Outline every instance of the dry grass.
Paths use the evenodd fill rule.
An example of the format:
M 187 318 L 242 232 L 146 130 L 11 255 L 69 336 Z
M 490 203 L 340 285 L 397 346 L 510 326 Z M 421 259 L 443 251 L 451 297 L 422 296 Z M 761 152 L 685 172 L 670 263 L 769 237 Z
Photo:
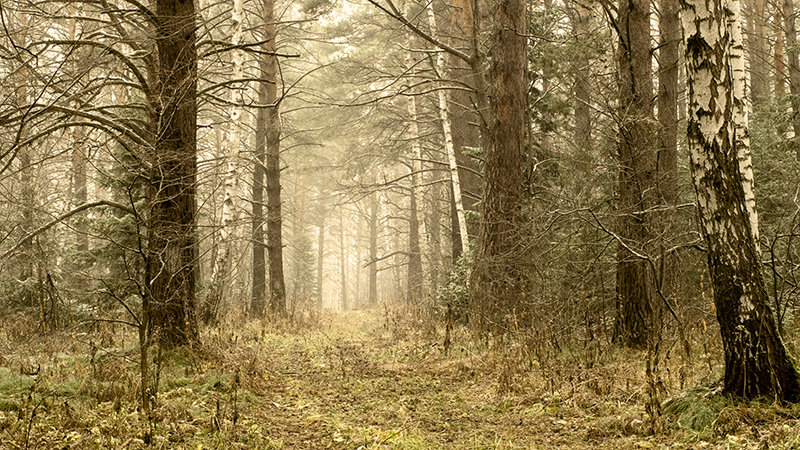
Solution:
M 204 333 L 202 348 L 167 354 L 160 374 L 160 392 L 151 418 L 137 413 L 136 353 L 134 336 L 120 329 L 90 334 L 65 334 L 31 338 L 32 333 L 11 327 L 0 332 L 0 448 L 11 448 L 295 448 L 800 448 L 800 409 L 767 404 L 738 405 L 705 389 L 675 390 L 665 363 L 661 369 L 671 401 L 665 402 L 662 431 L 651 435 L 645 410 L 646 387 L 643 355 L 609 348 L 570 350 L 536 358 L 522 345 L 494 347 L 457 329 L 449 356 L 442 353 L 441 332 L 413 315 L 375 311 L 303 316 L 302 325 L 253 323 Z M 699 357 L 694 366 L 683 369 L 692 376 L 684 380 L 690 387 L 712 377 L 718 367 Z

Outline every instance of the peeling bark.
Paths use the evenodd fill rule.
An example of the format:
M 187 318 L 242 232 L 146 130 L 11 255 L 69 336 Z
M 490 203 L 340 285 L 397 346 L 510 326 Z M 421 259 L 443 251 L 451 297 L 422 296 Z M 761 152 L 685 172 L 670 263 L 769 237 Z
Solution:
M 760 259 L 756 244 L 751 211 L 748 204 L 752 189 L 742 168 L 741 156 L 747 143 L 747 118 L 744 94 L 744 60 L 741 42 L 740 5 L 738 0 L 682 0 L 682 13 L 689 98 L 688 133 L 691 172 L 699 209 L 699 221 L 707 249 L 708 263 L 714 289 L 714 299 L 722 339 L 725 363 L 724 391 L 745 398 L 768 396 L 791 401 L 800 400 L 800 385 L 797 372 L 778 334 L 760 269 Z

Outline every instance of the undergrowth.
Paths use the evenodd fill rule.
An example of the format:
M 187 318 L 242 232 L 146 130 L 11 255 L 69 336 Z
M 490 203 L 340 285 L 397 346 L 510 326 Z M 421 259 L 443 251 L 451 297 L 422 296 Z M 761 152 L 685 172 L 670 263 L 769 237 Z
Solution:
M 645 409 L 647 386 L 643 354 L 620 349 L 611 343 L 598 341 L 562 343 L 559 351 L 523 338 L 497 342 L 479 335 L 459 324 L 450 329 L 450 347 L 444 351 L 445 328 L 418 310 L 385 307 L 342 313 L 298 313 L 299 321 L 277 323 L 231 322 L 203 333 L 201 347 L 164 353 L 158 372 L 159 390 L 150 415 L 139 412 L 136 337 L 128 329 L 108 327 L 90 332 L 65 332 L 39 336 L 35 328 L 2 327 L 0 335 L 0 448 L 409 448 L 800 448 L 800 407 L 763 402 L 739 403 L 716 392 L 721 366 L 716 357 L 712 333 L 692 343 L 694 358 L 687 360 L 668 350 L 662 351 L 659 371 L 662 427 L 653 434 Z

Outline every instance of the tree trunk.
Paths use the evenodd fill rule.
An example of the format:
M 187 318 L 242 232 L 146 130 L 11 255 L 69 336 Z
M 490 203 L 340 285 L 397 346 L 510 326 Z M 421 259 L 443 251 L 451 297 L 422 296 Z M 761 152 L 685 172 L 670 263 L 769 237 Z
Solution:
M 158 51 L 158 72 L 161 97 L 156 109 L 158 129 L 153 168 L 150 175 L 152 189 L 149 233 L 148 240 L 149 246 L 147 270 L 150 289 L 150 314 L 160 343 L 169 346 L 190 344 L 197 339 L 197 326 L 195 314 L 195 290 L 198 253 L 196 241 L 196 212 L 195 195 L 197 170 L 196 153 L 196 118 L 197 64 L 194 2 L 182 0 L 156 0 L 157 12 L 156 42 Z
M 464 245 L 461 241 L 461 234 L 459 231 L 459 223 L 456 203 L 454 197 L 455 189 L 451 182 L 448 191 L 449 195 L 450 225 L 451 248 L 452 260 L 453 265 L 457 264 L 460 257 L 463 252 Z
M 519 223 L 521 216 L 524 177 L 527 95 L 526 71 L 527 59 L 526 4 L 524 0 L 502 0 L 494 7 L 493 18 L 492 49 L 490 107 L 489 145 L 486 149 L 483 213 L 479 243 L 479 250 L 470 285 L 477 309 L 482 310 L 486 319 L 499 321 L 516 313 L 524 313 L 523 302 L 526 287 L 519 254 Z
M 789 89 L 792 108 L 792 125 L 794 133 L 794 137 L 793 141 L 795 150 L 796 159 L 800 162 L 800 56 L 800 48 L 798 48 L 796 24 L 796 16 L 794 0 L 783 0 L 782 8 L 783 12 L 783 19 L 785 24 L 786 50 L 788 62 L 789 85 Z
M 658 253 L 661 259 L 660 288 L 667 297 L 674 295 L 677 277 L 676 259 L 665 253 L 675 235 L 674 227 L 676 215 L 673 207 L 677 204 L 678 190 L 678 147 L 677 143 L 678 125 L 679 56 L 679 50 L 681 35 L 678 0 L 660 0 L 659 30 L 660 38 L 658 56 L 658 118 L 659 126 L 657 136 L 657 166 L 656 170 L 659 201 L 668 208 L 654 215 L 656 226 L 655 230 L 659 237 L 660 247 Z
M 660 0 L 660 9 L 659 27 L 660 35 L 659 51 L 658 96 L 658 116 L 659 128 L 657 138 L 658 183 L 660 195 L 666 204 L 674 206 L 677 200 L 677 170 L 678 96 L 679 50 L 681 35 L 678 0 Z
M 766 17 L 765 0 L 750 0 L 747 20 L 750 33 L 748 33 L 749 66 L 750 70 L 750 82 L 752 101 L 754 105 L 760 105 L 765 101 L 768 95 L 768 80 L 766 68 L 770 59 L 766 33 Z
M 462 196 L 462 188 L 458 160 L 454 143 L 449 110 L 449 103 L 447 97 L 447 91 L 443 89 L 437 89 L 438 107 L 440 119 L 442 126 L 445 149 L 447 155 L 451 181 L 453 188 L 456 217 L 458 222 L 461 248 L 460 253 L 465 252 L 468 247 L 469 239 L 464 202 Z M 438 31 L 432 3 L 428 3 L 427 10 L 431 35 L 436 39 Z M 445 69 L 444 65 L 445 61 L 443 52 L 438 52 L 434 66 L 434 70 L 438 74 L 439 78 L 443 78 Z
M 745 65 L 740 24 L 740 5 L 738 0 L 710 3 L 699 0 L 682 0 L 684 36 L 689 97 L 688 138 L 690 150 L 690 167 L 698 203 L 701 231 L 707 248 L 708 262 L 714 290 L 714 300 L 722 338 L 725 363 L 724 392 L 748 398 L 770 396 L 789 401 L 800 400 L 800 386 L 797 373 L 778 334 L 760 269 L 760 257 L 756 247 L 751 218 L 754 208 L 749 207 L 747 190 L 753 188 L 744 178 L 741 162 L 744 158 L 746 136 L 736 136 L 740 132 L 747 133 L 747 121 L 745 97 Z
M 377 304 L 378 293 L 377 292 L 377 263 L 378 231 L 378 223 L 379 205 L 377 192 L 372 192 L 370 199 L 369 234 L 369 304 L 373 305 Z
M 347 270 L 347 257 L 345 236 L 344 229 L 344 214 L 340 210 L 339 223 L 339 236 L 340 258 L 340 284 L 341 307 L 344 311 L 349 310 L 347 286 L 348 279 Z
M 574 80 L 574 100 L 573 104 L 574 126 L 574 140 L 576 147 L 575 159 L 578 167 L 582 172 L 588 172 L 593 169 L 591 155 L 593 150 L 591 100 L 589 78 L 592 73 L 588 73 L 591 66 L 591 61 L 580 60 L 573 76 Z M 591 10 L 577 4 L 572 19 L 575 36 L 579 43 L 591 37 L 590 21 Z
M 435 180 L 432 185 L 430 196 L 430 209 L 428 233 L 430 244 L 430 264 L 431 292 L 435 295 L 440 285 L 440 275 L 442 271 L 441 240 L 441 218 L 440 201 L 442 190 L 439 180 Z
M 304 267 L 306 248 L 300 244 L 306 242 L 305 237 L 304 217 L 305 207 L 305 189 L 302 188 L 303 175 L 299 172 L 294 178 L 292 217 L 292 238 L 296 249 L 292 263 L 292 294 L 290 299 L 295 305 L 299 302 L 308 300 L 307 293 L 311 288 L 303 283 L 303 272 L 309 268 Z
M 279 99 L 277 94 L 278 76 L 278 61 L 275 55 L 276 47 L 276 30 L 274 10 L 274 0 L 264 0 L 263 4 L 264 12 L 264 30 L 262 39 L 265 41 L 264 48 L 262 71 L 262 78 L 266 87 L 266 104 L 270 105 L 266 112 L 266 161 L 265 168 L 267 203 L 266 227 L 268 256 L 269 260 L 269 275 L 270 297 L 269 306 L 272 313 L 278 315 L 286 315 L 286 296 L 283 265 L 282 223 L 281 203 L 280 166 L 280 140 L 281 126 L 279 112 Z
M 786 93 L 786 75 L 785 71 L 786 65 L 785 63 L 783 29 L 784 23 L 781 10 L 776 7 L 774 14 L 773 28 L 775 45 L 774 46 L 774 93 L 776 98 L 782 98 Z
M 647 262 L 635 256 L 628 247 L 641 251 L 650 238 L 648 222 L 653 220 L 644 211 L 655 205 L 654 182 L 656 163 L 653 139 L 655 132 L 651 101 L 653 96 L 650 36 L 650 3 L 646 0 L 621 0 L 619 7 L 618 26 L 620 30 L 619 43 L 619 91 L 620 99 L 618 196 L 619 200 L 619 235 L 622 240 L 618 246 L 616 339 L 632 348 L 646 349 L 652 319 L 653 275 Z
M 255 147 L 253 164 L 252 197 L 252 220 L 251 229 L 252 251 L 252 281 L 250 307 L 250 318 L 262 318 L 265 312 L 266 302 L 266 262 L 265 258 L 266 248 L 264 241 L 264 221 L 263 206 L 265 162 L 266 156 L 266 142 L 267 112 L 265 108 L 259 108 L 256 120 Z M 268 84 L 263 77 L 258 84 L 258 91 L 259 103 L 263 105 L 267 104 L 267 94 Z M 262 74 L 266 72 L 264 55 L 260 55 L 260 63 Z
M 408 255 L 409 259 L 407 269 L 407 292 L 406 296 L 408 304 L 415 304 L 423 298 L 422 290 L 423 272 L 420 245 L 420 223 L 418 213 L 418 206 L 421 193 L 422 158 L 417 119 L 416 99 L 411 95 L 408 99 L 408 107 L 413 155 L 411 171 L 412 184 L 410 194 L 409 227 Z
M 231 239 L 233 225 L 236 220 L 235 190 L 237 183 L 236 167 L 234 161 L 241 146 L 241 140 L 239 130 L 241 117 L 239 105 L 242 101 L 241 90 L 231 87 L 230 92 L 229 132 L 224 143 L 219 149 L 219 157 L 224 163 L 225 169 L 223 183 L 224 195 L 217 244 L 218 249 L 211 277 L 211 288 L 201 315 L 204 324 L 216 323 L 223 300 L 230 264 L 230 256 L 232 244 Z M 231 16 L 232 33 L 231 45 L 236 46 L 241 43 L 242 35 L 243 9 L 243 0 L 234 0 Z M 243 77 L 242 51 L 234 48 L 231 52 L 232 58 L 233 71 L 231 80 L 235 83 Z
M 325 218 L 324 214 L 319 217 L 318 231 L 317 274 L 317 299 L 318 305 L 321 309 L 323 305 L 323 291 L 324 281 L 323 277 L 324 259 L 325 228 Z

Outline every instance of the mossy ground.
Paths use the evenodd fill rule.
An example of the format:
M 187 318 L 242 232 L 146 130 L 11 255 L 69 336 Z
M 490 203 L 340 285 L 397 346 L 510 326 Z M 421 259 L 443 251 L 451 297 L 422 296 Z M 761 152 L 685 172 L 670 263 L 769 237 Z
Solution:
M 226 448 L 401 448 L 405 449 L 458 448 L 800 448 L 800 408 L 766 403 L 739 404 L 701 388 L 665 393 L 659 430 L 653 434 L 645 410 L 646 388 L 643 355 L 620 350 L 592 356 L 584 349 L 569 358 L 559 354 L 547 362 L 523 358 L 511 347 L 491 349 L 461 331 L 447 356 L 442 350 L 440 333 L 412 317 L 398 318 L 376 310 L 326 314 L 303 326 L 249 325 L 204 333 L 202 348 L 165 355 L 160 376 L 160 390 L 150 418 L 137 412 L 137 356 L 134 335 L 117 330 L 88 334 L 61 334 L 25 339 L 0 331 L 0 448 Z M 686 384 L 695 383 L 719 367 L 702 359 L 689 371 L 696 374 Z

